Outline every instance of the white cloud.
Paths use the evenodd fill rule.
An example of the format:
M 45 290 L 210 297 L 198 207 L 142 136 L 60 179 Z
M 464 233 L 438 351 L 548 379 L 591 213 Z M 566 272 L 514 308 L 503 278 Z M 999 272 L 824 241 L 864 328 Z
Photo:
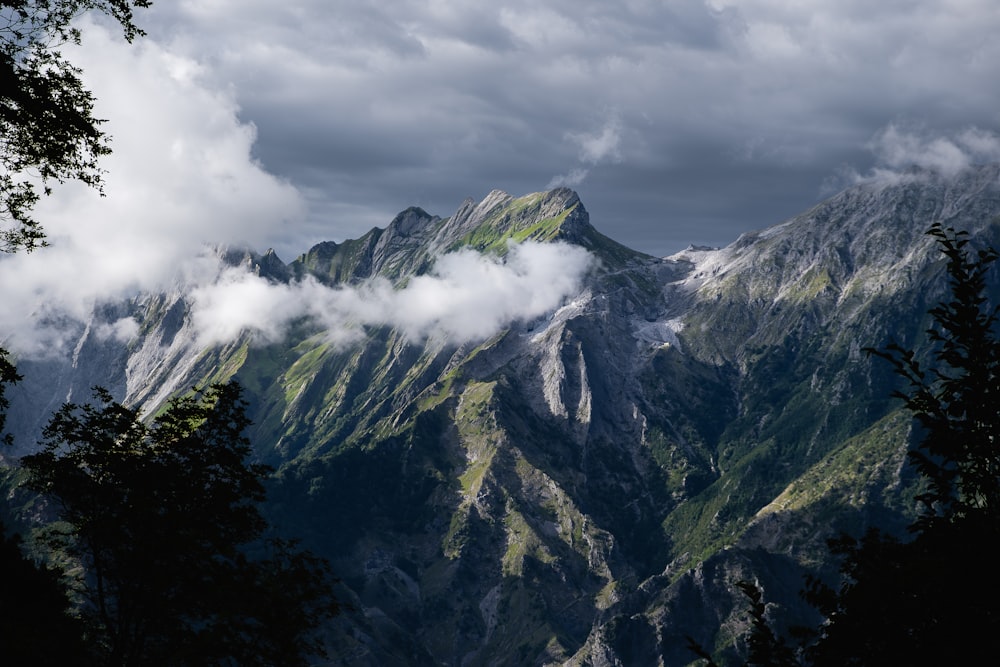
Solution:
M 917 167 L 938 172 L 944 175 L 952 176 L 968 168 L 970 164 L 970 155 L 951 139 L 940 136 L 926 136 L 914 131 L 899 128 L 896 124 L 890 124 L 876 136 L 869 145 L 880 164 L 892 169 L 905 169 L 911 167 Z
M 567 135 L 570 140 L 579 145 L 580 151 L 579 157 L 582 162 L 593 165 L 606 161 L 615 162 L 620 162 L 622 158 L 620 150 L 622 128 L 620 119 L 617 114 L 607 119 L 599 132 L 590 134 L 584 133 L 571 133 Z
M 516 321 L 530 320 L 557 308 L 566 298 L 575 295 L 592 263 L 592 256 L 583 249 L 568 244 L 527 242 L 511 246 L 505 259 L 482 255 L 467 249 L 439 257 L 432 273 L 413 278 L 401 289 L 396 289 L 387 281 L 378 278 L 359 286 L 330 288 L 310 278 L 290 285 L 271 283 L 242 269 L 226 269 L 215 282 L 192 291 L 192 320 L 203 344 L 227 342 L 247 330 L 264 341 L 279 341 L 293 322 L 306 320 L 323 329 L 332 341 L 344 344 L 364 335 L 365 327 L 388 326 L 400 329 L 414 342 L 434 336 L 455 343 L 486 339 Z
M 270 283 L 242 267 L 227 267 L 221 271 L 217 279 L 211 283 L 194 287 L 189 296 L 192 303 L 192 319 L 199 338 L 199 345 L 209 345 L 228 342 L 235 339 L 245 330 L 251 330 L 258 336 L 269 341 L 279 341 L 290 322 L 304 315 L 304 296 L 313 283 L 305 283 L 305 287 Z
M 83 49 L 63 49 L 83 67 L 115 145 L 106 167 L 108 198 L 71 185 L 62 187 L 38 211 L 56 246 L 29 256 L 0 258 L 0 339 L 38 350 L 60 344 L 21 325 L 71 314 L 81 317 L 94 303 L 172 279 L 207 242 L 246 243 L 259 250 L 274 245 L 286 261 L 316 241 L 355 238 L 412 204 L 445 215 L 462 201 L 494 190 L 533 192 L 542 185 L 578 187 L 597 227 L 612 227 L 617 240 L 654 254 L 667 255 L 691 243 L 723 245 L 745 230 L 772 224 L 815 203 L 818 183 L 845 162 L 857 168 L 849 180 L 903 178 L 908 164 L 953 173 L 974 162 L 999 159 L 1000 6 L 992 0 L 906 0 L 864 1 L 722 0 L 664 2 L 583 0 L 518 0 L 474 7 L 463 0 L 390 0 L 331 3 L 318 0 L 188 0 L 155 4 L 137 18 L 150 34 L 128 47 L 99 27 L 87 26 Z M 886 124 L 904 117 L 917 125 Z
M 193 270 L 207 243 L 246 242 L 257 248 L 290 233 L 288 228 L 302 212 L 302 199 L 293 187 L 265 171 L 250 153 L 257 134 L 253 125 L 241 121 L 232 93 L 203 85 L 204 68 L 193 60 L 173 55 L 152 41 L 139 40 L 131 48 L 100 26 L 84 23 L 85 50 L 65 45 L 66 54 L 84 70 L 83 78 L 96 96 L 95 116 L 109 119 L 104 128 L 112 137 L 113 153 L 100 164 L 106 171 L 106 198 L 74 182 L 56 187 L 54 195 L 42 200 L 36 212 L 53 246 L 34 253 L 0 257 L 0 281 L 5 293 L 0 305 L 0 342 L 25 353 L 57 352 L 63 341 L 58 330 L 44 323 L 67 318 L 84 321 L 96 303 L 125 297 L 140 289 L 155 289 Z M 127 335 L 127 328 L 120 326 L 113 334 Z
M 879 131 L 867 145 L 875 159 L 875 164 L 868 173 L 863 174 L 853 169 L 843 169 L 838 187 L 844 182 L 851 183 L 875 182 L 891 184 L 925 177 L 931 173 L 947 177 L 954 177 L 975 164 L 1000 161 L 1000 136 L 993 132 L 976 127 L 972 127 L 949 134 L 937 133 L 922 127 L 892 123 Z
M 546 186 L 546 189 L 551 189 L 559 187 L 568 187 L 572 188 L 580 185 L 586 178 L 589 174 L 590 169 L 584 168 L 574 168 L 565 174 L 556 176 L 551 179 Z
M 957 135 L 956 140 L 971 156 L 975 161 L 1000 161 L 1000 134 L 974 127 L 965 130 Z
M 304 206 L 297 189 L 266 171 L 253 156 L 257 128 L 241 120 L 233 89 L 208 83 L 219 74 L 195 59 L 179 56 L 152 40 L 141 40 L 130 48 L 100 26 L 84 24 L 86 49 L 70 54 L 82 68 L 98 102 L 96 115 L 110 119 L 105 127 L 112 136 L 114 153 L 105 161 L 107 198 L 72 183 L 61 187 L 37 209 L 53 245 L 34 254 L 0 257 L 0 282 L 5 288 L 0 306 L 0 343 L 24 355 L 66 354 L 96 306 L 128 298 L 144 290 L 191 289 L 194 322 L 204 343 L 231 340 L 247 328 L 263 339 L 278 340 L 292 322 L 304 318 L 325 329 L 333 340 L 345 341 L 362 334 L 365 327 L 386 325 L 400 328 L 415 340 L 434 335 L 461 342 L 490 335 L 513 321 L 537 316 L 555 307 L 576 288 L 590 261 L 585 251 L 560 244 L 514 246 L 504 262 L 467 251 L 441 257 L 433 274 L 412 279 L 403 291 L 377 280 L 357 288 L 332 290 L 310 280 L 290 285 L 274 285 L 240 269 L 223 268 L 210 246 L 219 243 L 264 248 L 296 240 L 294 225 Z M 617 141 L 613 124 L 592 135 L 575 135 L 583 159 L 595 161 L 615 153 Z M 136 322 L 128 318 L 100 326 L 91 333 L 103 339 L 125 340 L 139 333 Z
M 622 123 L 619 114 L 613 112 L 597 132 L 589 133 L 568 132 L 565 136 L 567 140 L 578 146 L 578 160 L 583 164 L 592 167 L 602 163 L 619 163 L 624 159 L 621 151 L 622 135 Z M 562 186 L 575 187 L 581 184 L 589 174 L 590 169 L 586 167 L 578 167 L 571 170 L 566 174 L 557 176 L 550 180 L 546 188 L 552 188 Z
M 140 327 L 137 321 L 130 317 L 125 317 L 110 323 L 103 323 L 99 325 L 96 334 L 99 339 L 104 340 L 112 339 L 121 343 L 126 343 L 136 337 L 139 333 Z

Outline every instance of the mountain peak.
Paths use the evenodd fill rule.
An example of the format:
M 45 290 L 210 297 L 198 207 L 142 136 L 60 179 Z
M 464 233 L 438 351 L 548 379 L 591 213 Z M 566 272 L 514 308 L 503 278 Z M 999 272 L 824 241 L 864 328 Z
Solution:
M 478 664 L 512 655 L 517 663 L 689 664 L 682 636 L 722 647 L 745 615 L 745 600 L 733 594 L 731 581 L 757 579 L 776 603 L 795 614 L 804 569 L 837 565 L 821 560 L 827 535 L 843 528 L 900 528 L 918 490 L 905 462 L 911 417 L 888 399 L 898 377 L 862 351 L 896 339 L 924 354 L 928 309 L 945 290 L 940 254 L 923 232 L 935 221 L 970 231 L 970 245 L 1000 247 L 1000 166 L 971 167 L 952 179 L 928 172 L 905 172 L 903 181 L 866 181 L 772 228 L 750 233 L 724 248 L 692 247 L 667 259 L 653 259 L 622 246 L 596 232 L 576 192 L 563 188 L 516 197 L 496 189 L 480 201 L 467 199 L 449 219 L 412 207 L 355 240 L 321 243 L 287 269 L 337 287 L 377 276 L 405 287 L 451 249 L 505 253 L 511 241 L 568 242 L 590 251 L 601 264 L 557 311 L 519 320 L 487 293 L 447 311 L 464 320 L 504 313 L 509 329 L 482 342 L 449 343 L 444 336 L 410 339 L 396 316 L 363 320 L 369 334 L 345 345 L 293 320 L 285 340 L 257 344 L 248 336 L 206 348 L 198 340 L 194 300 L 182 293 L 151 294 L 101 306 L 75 332 L 66 360 L 24 361 L 8 424 L 18 443 L 35 442 L 45 418 L 39 407 L 74 399 L 96 383 L 112 388 L 149 415 L 173 392 L 235 377 L 246 388 L 254 452 L 277 469 L 269 512 L 333 562 L 353 609 L 328 634 L 331 649 L 365 664 L 389 663 L 402 654 L 415 664 Z M 267 275 L 282 268 L 276 255 L 221 248 L 219 257 Z M 389 306 L 430 310 L 445 300 L 406 295 Z M 318 325 L 338 326 L 357 311 L 334 307 Z M 991 303 L 1000 301 L 998 275 L 989 273 Z M 136 338 L 119 336 L 122 322 Z M 316 298 L 309 313 L 328 303 Z M 532 292 L 548 287 L 529 280 Z
M 428 213 L 420 207 L 411 206 L 398 214 L 386 228 L 386 232 L 393 232 L 401 236 L 410 236 L 419 229 L 436 222 L 440 220 L 439 216 L 434 216 Z
M 439 239 L 447 251 L 467 246 L 483 251 L 493 251 L 501 254 L 505 253 L 508 242 L 565 240 L 572 243 L 590 229 L 589 216 L 576 193 L 566 188 L 559 188 L 551 191 L 537 192 L 515 198 L 502 190 L 492 190 L 481 202 L 467 199 L 442 228 Z
M 500 255 L 506 255 L 510 243 L 560 241 L 584 247 L 597 255 L 608 265 L 617 265 L 643 255 L 623 246 L 600 234 L 591 226 L 589 215 L 575 191 L 563 187 L 516 197 L 496 188 L 478 203 L 470 198 L 465 200 L 451 218 L 439 218 L 414 205 L 401 212 L 383 229 L 375 228 L 360 239 L 321 243 L 296 260 L 296 274 L 308 271 L 335 282 L 362 280 L 377 275 L 396 280 L 426 271 L 434 262 L 435 256 L 465 248 Z

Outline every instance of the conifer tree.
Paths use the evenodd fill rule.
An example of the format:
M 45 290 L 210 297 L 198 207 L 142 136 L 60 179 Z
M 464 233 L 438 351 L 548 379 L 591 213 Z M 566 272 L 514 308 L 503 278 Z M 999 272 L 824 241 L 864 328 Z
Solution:
M 217 385 L 199 394 L 172 400 L 166 410 L 147 425 L 138 412 L 115 402 L 105 390 L 95 389 L 96 405 L 66 405 L 54 415 L 45 431 L 41 452 L 22 458 L 22 466 L 29 475 L 28 486 L 51 500 L 60 520 L 49 532 L 48 544 L 80 562 L 81 612 L 99 664 L 111 666 L 264 665 L 305 665 L 310 654 L 321 652 L 322 645 L 312 632 L 337 610 L 326 563 L 286 541 L 264 539 L 267 524 L 258 509 L 269 467 L 248 462 L 251 447 L 243 432 L 248 423 L 238 384 Z
M 918 496 L 922 511 L 911 527 L 912 539 L 900 540 L 873 529 L 859 541 L 845 536 L 831 543 L 833 552 L 842 556 L 842 583 L 837 591 L 813 582 L 807 596 L 828 619 L 807 654 L 813 666 L 906 664 L 911 665 L 976 664 L 992 651 L 990 643 L 1000 629 L 1000 573 L 996 568 L 993 547 L 1000 536 L 1000 339 L 998 335 L 998 308 L 989 304 L 986 279 L 999 254 L 992 248 L 971 252 L 967 234 L 936 224 L 929 231 L 946 257 L 950 296 L 930 311 L 935 326 L 927 332 L 934 346 L 932 369 L 923 368 L 914 352 L 895 344 L 869 352 L 889 361 L 910 386 L 898 394 L 918 424 L 918 443 L 907 455 L 927 484 L 927 491 Z
M 971 252 L 968 234 L 935 224 L 929 230 L 946 258 L 949 297 L 929 311 L 935 325 L 927 332 L 933 347 L 931 368 L 925 370 L 914 351 L 893 343 L 883 350 L 867 349 L 869 353 L 888 361 L 909 386 L 897 394 L 916 421 L 917 442 L 907 456 L 927 486 L 917 498 L 921 508 L 906 540 L 872 529 L 859 539 L 845 534 L 828 542 L 832 555 L 841 558 L 840 583 L 833 588 L 812 577 L 802 595 L 826 618 L 819 628 L 798 630 L 806 638 L 796 654 L 776 635 L 764 614 L 760 588 L 743 582 L 739 585 L 750 602 L 753 622 L 748 640 L 750 655 L 745 665 L 781 667 L 798 664 L 815 667 L 924 666 L 991 663 L 997 656 L 993 642 L 1000 628 L 1000 571 L 996 566 L 994 546 L 1000 539 L 1000 307 L 990 304 L 987 294 L 988 278 L 999 253 L 990 248 Z M 713 667 L 715 663 L 704 649 L 692 643 L 691 650 Z

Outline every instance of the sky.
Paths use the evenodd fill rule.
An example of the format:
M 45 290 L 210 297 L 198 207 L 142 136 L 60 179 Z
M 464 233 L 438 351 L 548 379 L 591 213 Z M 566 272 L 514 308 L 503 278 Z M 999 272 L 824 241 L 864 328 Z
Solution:
M 115 152 L 105 160 L 106 198 L 74 184 L 62 186 L 37 209 L 54 247 L 26 256 L 0 259 L 4 321 L 79 316 L 103 298 L 160 285 L 180 274 L 200 285 L 222 272 L 185 263 L 208 243 L 245 243 L 289 261 L 318 241 L 354 239 L 411 205 L 447 217 L 468 197 L 479 201 L 496 188 L 516 196 L 564 185 L 577 190 L 597 230 L 635 249 L 662 257 L 692 244 L 724 246 L 744 232 L 777 224 L 853 183 L 891 176 L 914 165 L 953 173 L 972 163 L 1000 160 L 1000 5 L 994 0 L 739 0 L 502 0 L 488 4 L 462 0 L 176 0 L 159 1 L 136 18 L 148 35 L 128 46 L 105 20 L 83 17 L 84 45 L 63 50 L 82 68 Z

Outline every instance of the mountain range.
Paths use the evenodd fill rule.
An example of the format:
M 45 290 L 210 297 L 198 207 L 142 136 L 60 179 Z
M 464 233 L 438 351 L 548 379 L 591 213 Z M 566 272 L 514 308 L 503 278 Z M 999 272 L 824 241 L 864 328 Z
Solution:
M 417 332 L 390 319 L 355 322 L 350 336 L 336 337 L 313 316 L 287 317 L 277 336 L 247 328 L 229 339 L 206 339 L 199 324 L 197 297 L 187 285 L 99 305 L 89 322 L 68 323 L 71 356 L 18 362 L 24 381 L 12 395 L 9 424 L 20 452 L 29 450 L 49 412 L 65 401 L 84 402 L 95 384 L 152 415 L 172 394 L 234 378 L 246 389 L 255 455 L 276 468 L 266 509 L 271 521 L 332 562 L 349 609 L 327 630 L 336 665 L 686 665 L 693 661 L 685 636 L 730 657 L 741 652 L 750 617 L 735 581 L 758 581 L 776 618 L 809 617 L 798 596 L 805 572 L 831 572 L 825 538 L 874 526 L 897 531 L 912 518 L 917 478 L 904 462 L 912 438 L 910 417 L 890 394 L 900 386 L 889 365 L 864 351 L 896 341 L 924 356 L 929 348 L 927 311 L 946 294 L 942 258 L 925 232 L 933 222 L 968 231 L 974 246 L 1000 246 L 1000 165 L 984 165 L 947 177 L 920 170 L 854 186 L 793 218 L 719 248 L 694 247 L 661 259 L 626 248 L 596 230 L 577 194 L 565 188 L 515 198 L 498 190 L 443 219 L 414 207 L 357 240 L 320 243 L 290 263 L 245 248 L 218 249 L 223 264 L 277 290 L 312 285 L 310 294 L 357 294 L 375 300 L 385 285 L 403 296 L 422 279 L 440 275 L 444 257 L 486 256 L 490 267 L 514 266 L 520 248 L 544 247 L 578 259 L 560 299 L 550 307 L 520 310 L 486 333 L 455 335 L 447 313 Z M 137 332 L 126 339 L 101 333 L 122 320 L 134 320 Z

